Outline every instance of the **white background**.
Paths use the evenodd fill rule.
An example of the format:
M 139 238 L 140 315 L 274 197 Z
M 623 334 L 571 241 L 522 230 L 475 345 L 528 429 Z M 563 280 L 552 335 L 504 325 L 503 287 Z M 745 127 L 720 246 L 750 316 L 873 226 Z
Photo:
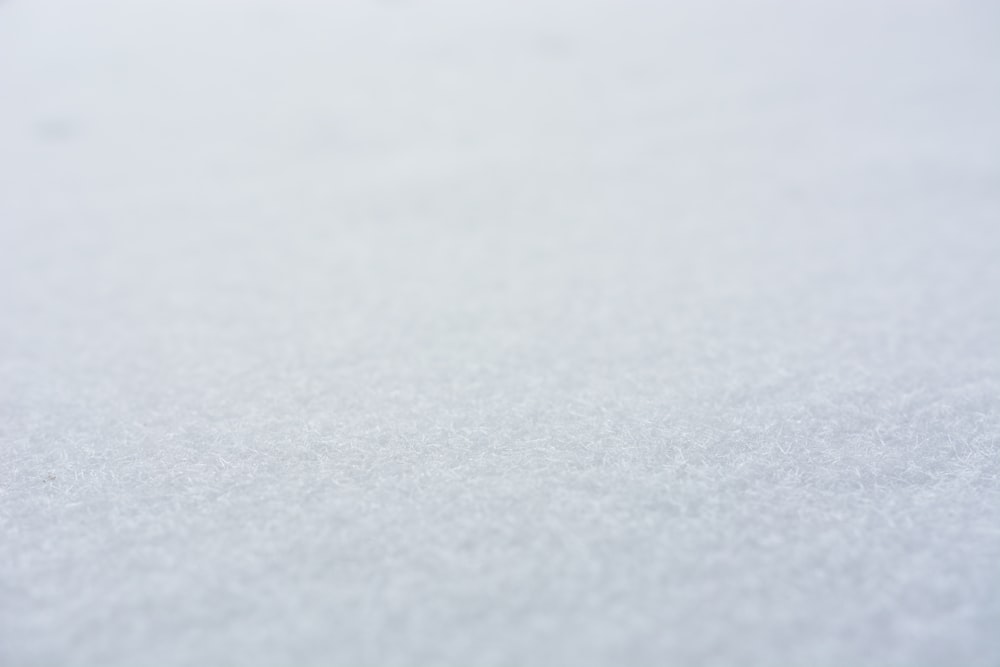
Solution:
M 795 2 L 511 1 L 161 2 L 12 0 L 0 4 L 0 661 L 5 665 L 998 665 L 1000 655 L 1000 14 L 986 2 Z

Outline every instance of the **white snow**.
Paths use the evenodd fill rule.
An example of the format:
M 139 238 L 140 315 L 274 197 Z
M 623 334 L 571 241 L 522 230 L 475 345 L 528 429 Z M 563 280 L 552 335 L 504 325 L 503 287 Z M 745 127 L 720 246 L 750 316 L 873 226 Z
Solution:
M 0 665 L 274 665 L 633 665 L 1000 665 L 1000 13 L 987 2 L 660 2 L 637 0 L 56 1 L 0 2 Z

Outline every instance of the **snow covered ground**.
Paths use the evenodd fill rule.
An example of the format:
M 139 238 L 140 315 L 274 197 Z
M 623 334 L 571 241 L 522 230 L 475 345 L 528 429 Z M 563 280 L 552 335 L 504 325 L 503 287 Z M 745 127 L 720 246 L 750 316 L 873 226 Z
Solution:
M 662 2 L 651 0 L 64 1 L 9 0 L 0 4 L 0 665 L 285 665 L 830 665 L 999 665 L 1000 652 L 1000 13 L 987 2 Z

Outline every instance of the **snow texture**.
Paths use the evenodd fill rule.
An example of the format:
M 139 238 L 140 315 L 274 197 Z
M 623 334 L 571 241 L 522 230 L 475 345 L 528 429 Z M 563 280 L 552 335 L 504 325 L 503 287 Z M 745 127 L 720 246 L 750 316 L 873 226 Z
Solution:
M 948 2 L 369 1 L 9 0 L 0 5 L 0 658 L 2 666 L 328 665 L 587 666 L 635 665 L 1000 666 L 1000 16 L 994 3 Z

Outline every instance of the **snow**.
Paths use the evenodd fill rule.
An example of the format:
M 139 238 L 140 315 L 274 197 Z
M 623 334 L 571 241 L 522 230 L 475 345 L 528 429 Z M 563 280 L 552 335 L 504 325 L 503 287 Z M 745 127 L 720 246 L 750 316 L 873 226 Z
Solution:
M 36 665 L 968 665 L 1000 664 L 1000 200 L 1000 15 L 986 3 L 745 2 L 345 0 L 341 2 L 14 0 L 0 6 L 0 665 Z

